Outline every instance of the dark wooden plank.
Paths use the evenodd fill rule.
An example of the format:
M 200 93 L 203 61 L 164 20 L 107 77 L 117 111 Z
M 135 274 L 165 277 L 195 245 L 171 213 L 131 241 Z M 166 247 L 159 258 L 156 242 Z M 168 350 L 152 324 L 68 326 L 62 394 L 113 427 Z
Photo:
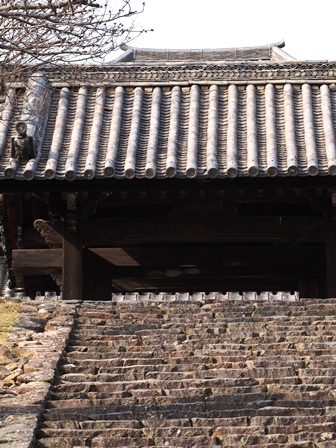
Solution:
M 321 242 L 325 240 L 325 224 L 324 220 L 311 217 L 268 217 L 249 217 L 227 216 L 214 218 L 208 217 L 191 217 L 171 218 L 167 217 L 104 219 L 91 220 L 83 225 L 83 244 L 88 247 L 100 246 L 105 247 L 110 245 L 122 246 L 126 244 L 130 244 L 194 242 L 198 243 L 215 242 L 261 242 L 292 243 L 300 241 Z
M 104 272 L 108 276 L 115 278 L 132 276 L 136 277 L 146 276 L 150 279 L 165 277 L 177 277 L 190 278 L 201 277 L 205 278 L 218 277 L 242 276 L 265 277 L 273 276 L 282 277 L 295 276 L 299 277 L 304 276 L 309 277 L 318 275 L 319 270 L 318 266 L 298 266 L 294 269 L 293 266 L 274 266 L 266 264 L 262 266 L 241 266 L 235 267 L 221 266 L 211 267 L 207 266 L 173 267 L 168 268 L 150 267 L 118 267 L 93 270 L 91 272 Z
M 227 190 L 244 189 L 262 189 L 274 191 L 278 189 L 295 189 L 300 188 L 309 190 L 319 188 L 329 189 L 330 188 L 335 188 L 335 178 L 332 176 L 300 177 L 302 176 L 286 177 L 279 177 L 274 178 L 262 177 L 250 178 L 252 177 L 242 177 L 231 179 L 196 179 L 192 181 L 185 179 L 134 179 L 130 182 L 129 180 L 109 179 L 108 182 L 104 179 L 94 179 L 89 181 L 77 180 L 72 182 L 66 181 L 61 181 L 56 179 L 46 181 L 34 180 L 27 182 L 19 182 L 15 179 L 7 179 L 2 182 L 2 192 L 7 193 L 25 193 L 29 192 L 44 193 L 46 189 L 50 192 L 71 192 L 91 191 L 95 192 L 108 191 L 127 191 L 134 190 L 138 191 L 183 190 L 187 189 L 218 190 L 223 189 Z
M 102 300 L 111 300 L 112 286 L 112 278 L 111 273 L 104 271 L 94 271 L 94 272 L 90 269 L 84 269 L 83 284 L 83 300 L 99 301 Z
M 91 248 L 83 252 L 83 264 L 93 269 L 97 268 L 113 272 L 127 270 L 131 273 L 132 268 L 140 267 L 153 268 L 171 268 L 178 267 L 182 270 L 200 266 L 204 268 L 234 268 L 245 267 L 251 269 L 263 267 L 267 270 L 275 268 L 285 272 L 289 269 L 296 268 L 303 272 L 310 267 L 325 267 L 325 251 L 323 246 L 307 246 L 297 247 L 293 246 L 245 247 L 204 246 L 165 247 L 161 247 L 99 248 Z M 62 249 L 18 249 L 13 251 L 13 262 L 15 271 L 22 275 L 46 275 L 59 273 L 62 268 Z
M 117 246 L 121 247 L 127 244 L 166 243 L 187 243 L 238 242 L 262 242 L 311 244 L 316 243 L 324 243 L 326 236 L 326 222 L 322 219 L 311 217 L 258 217 L 218 216 L 214 217 L 191 217 L 171 218 L 167 217 L 137 218 L 130 217 L 115 219 L 108 218 L 100 219 L 91 219 L 83 225 L 82 233 L 83 245 L 87 247 L 101 246 L 99 247 Z M 28 247 L 40 247 L 44 244 L 39 234 L 31 229 L 24 230 L 23 240 Z M 54 232 L 60 232 L 59 226 L 54 226 Z
M 12 251 L 13 261 L 13 267 L 15 275 L 48 275 L 61 273 L 62 267 L 62 249 L 17 249 Z
M 62 284 L 63 300 L 73 300 L 82 299 L 82 271 L 83 267 L 82 252 L 82 241 L 80 229 L 77 229 L 77 233 L 69 233 L 65 232 L 63 239 L 63 252 L 62 275 Z
M 323 245 L 318 246 L 314 245 L 308 246 L 275 246 L 271 245 L 267 247 L 261 246 L 232 246 L 218 245 L 214 246 L 178 245 L 175 247 L 170 246 L 148 247 L 106 248 L 90 248 L 88 252 L 93 253 L 113 264 L 115 266 L 125 267 L 148 266 L 156 267 L 187 266 L 260 266 L 292 266 L 296 267 L 311 266 L 325 266 L 325 251 Z M 95 257 L 91 263 L 89 259 L 86 261 L 93 267 L 98 261 Z
M 327 266 L 327 271 L 326 275 L 327 279 L 326 284 L 327 282 L 327 298 L 336 298 L 336 226 L 331 220 L 328 225 L 327 238 L 326 248 Z
M 11 196 L 6 196 L 5 202 L 7 209 L 8 229 L 9 227 L 11 244 L 12 249 L 16 249 L 20 244 L 20 240 L 22 236 L 18 234 L 19 229 L 22 229 L 22 207 L 20 195 L 15 195 Z

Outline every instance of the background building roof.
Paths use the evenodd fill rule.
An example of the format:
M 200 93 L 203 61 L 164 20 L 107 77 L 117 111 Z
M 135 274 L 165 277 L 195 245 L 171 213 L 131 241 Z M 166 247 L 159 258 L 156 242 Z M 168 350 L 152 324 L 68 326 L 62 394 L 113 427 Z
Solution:
M 127 45 L 122 46 L 124 53 L 114 61 L 116 63 L 129 62 L 137 64 L 141 63 L 170 62 L 195 62 L 234 61 L 278 61 L 293 60 L 295 59 L 282 50 L 285 45 L 285 41 L 262 46 L 250 47 L 222 48 L 200 49 L 163 49 L 141 48 L 134 47 Z

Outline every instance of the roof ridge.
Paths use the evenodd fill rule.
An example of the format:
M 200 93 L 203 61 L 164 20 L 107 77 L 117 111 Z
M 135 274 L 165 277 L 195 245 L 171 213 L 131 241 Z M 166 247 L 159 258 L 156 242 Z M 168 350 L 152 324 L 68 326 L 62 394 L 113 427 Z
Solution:
M 169 48 L 150 48 L 131 46 L 127 44 L 123 44 L 120 48 L 125 51 L 132 50 L 137 52 L 142 50 L 148 52 L 165 52 L 167 51 L 172 52 L 191 51 L 189 52 L 198 51 L 216 51 L 220 52 L 222 51 L 244 49 L 242 50 L 255 49 L 268 49 L 274 47 L 281 48 L 285 47 L 285 43 L 284 38 L 278 42 L 264 45 L 250 46 L 242 47 L 244 46 L 227 47 L 205 48 L 183 48 L 179 49 Z

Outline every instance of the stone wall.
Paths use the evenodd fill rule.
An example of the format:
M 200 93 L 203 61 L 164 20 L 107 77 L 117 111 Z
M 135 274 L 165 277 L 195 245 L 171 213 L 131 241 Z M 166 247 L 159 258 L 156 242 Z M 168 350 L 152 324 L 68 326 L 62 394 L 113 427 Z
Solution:
M 34 441 L 34 433 L 40 416 L 43 411 L 47 394 L 54 378 L 54 373 L 65 347 L 73 325 L 76 307 L 75 303 L 68 303 L 57 301 L 29 301 L 22 301 L 20 312 L 12 331 L 8 336 L 6 344 L 0 348 L 0 444 L 2 448 L 32 448 Z

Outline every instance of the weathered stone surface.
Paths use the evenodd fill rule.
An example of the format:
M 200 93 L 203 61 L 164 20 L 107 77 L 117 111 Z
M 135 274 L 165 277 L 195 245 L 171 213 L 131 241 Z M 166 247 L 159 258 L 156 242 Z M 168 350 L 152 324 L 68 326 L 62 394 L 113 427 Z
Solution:
M 5 367 L 1 368 L 0 369 L 0 380 L 3 381 L 5 380 L 5 378 L 12 374 L 13 371 Z M 16 366 L 15 369 L 17 368 Z
M 49 390 L 50 386 L 50 384 L 46 382 L 32 382 L 28 383 L 24 383 L 18 386 L 12 387 L 9 392 L 15 393 L 14 394 L 19 396 L 23 394 L 30 393 L 33 391 L 38 391 L 45 392 L 45 393 Z
M 34 317 L 27 317 L 22 315 L 18 317 L 17 321 L 14 323 L 14 327 L 29 329 L 40 332 L 44 331 L 44 330 L 47 320 L 45 319 Z
M 21 369 L 15 369 L 13 372 L 6 377 L 5 377 L 3 381 L 6 382 L 10 382 L 16 380 L 23 372 L 23 370 Z
M 23 371 L 25 374 L 29 374 L 35 372 L 46 371 L 50 370 L 54 371 L 56 367 L 57 359 L 43 359 L 39 358 L 41 359 L 33 359 L 28 361 L 23 367 Z
M 47 318 L 53 318 L 60 304 L 48 304 L 48 309 L 38 308 L 38 302 L 25 302 L 21 307 L 19 315 L 12 332 L 8 336 L 6 346 L 0 348 L 0 361 L 2 361 L 0 369 L 0 412 L 3 418 L 0 422 L 0 445 L 5 448 L 33 448 L 34 433 L 38 418 L 44 406 L 46 396 L 49 390 L 51 382 L 54 376 L 54 371 L 60 356 L 65 347 L 66 342 L 73 323 L 72 314 L 67 314 L 68 324 L 51 332 L 45 330 Z
M 35 415 L 27 414 L 23 416 L 10 416 L 1 421 L 0 426 L 0 445 L 5 448 L 29 448 L 32 444 L 34 436 L 34 429 L 37 423 L 37 418 Z
M 45 330 L 55 330 L 59 327 L 68 327 L 69 325 L 69 319 L 67 315 L 59 315 L 56 317 L 54 317 L 48 320 L 47 324 L 46 322 Z
M 8 347 L 4 346 L 0 347 L 0 360 L 4 360 L 8 362 L 11 361 L 15 360 L 17 357 L 17 355 L 11 351 Z
M 36 382 L 49 382 L 49 383 L 53 380 L 54 374 L 54 369 L 49 368 L 47 369 L 34 371 L 30 373 L 24 374 L 19 375 L 16 379 L 16 380 L 19 384 L 23 383 Z

